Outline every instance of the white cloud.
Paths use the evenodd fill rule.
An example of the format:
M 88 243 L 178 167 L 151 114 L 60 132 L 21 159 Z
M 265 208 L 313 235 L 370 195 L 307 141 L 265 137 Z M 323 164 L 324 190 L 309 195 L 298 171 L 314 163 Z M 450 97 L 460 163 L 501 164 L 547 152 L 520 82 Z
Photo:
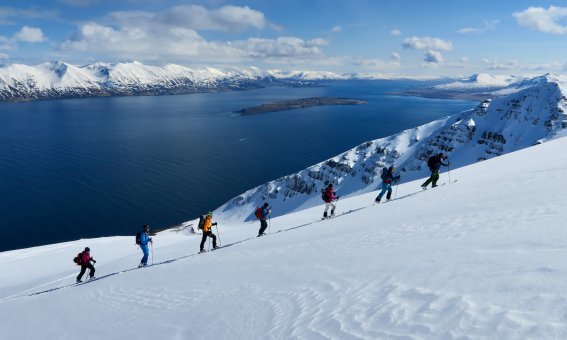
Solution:
M 414 37 L 409 38 L 405 39 L 402 46 L 407 49 L 424 50 L 428 50 L 427 51 L 424 57 L 425 62 L 424 66 L 430 66 L 433 64 L 443 63 L 444 59 L 440 51 L 449 51 L 453 49 L 453 45 L 450 41 L 446 41 L 439 38 L 427 37 Z
M 464 34 L 478 34 L 486 32 L 495 30 L 498 24 L 499 24 L 499 20 L 493 20 L 489 21 L 484 21 L 484 26 L 481 28 L 469 28 L 471 27 L 464 28 L 457 30 L 457 33 Z
M 231 44 L 232 46 L 236 47 L 244 53 L 252 57 L 257 58 L 291 57 L 296 56 L 304 57 L 315 56 L 322 56 L 323 53 L 319 47 L 322 39 L 316 39 L 309 41 L 305 41 L 299 38 L 293 37 L 280 37 L 276 39 L 268 39 L 250 38 L 244 41 L 238 41 Z
M 521 63 L 515 60 L 504 62 L 500 62 L 493 59 L 486 59 L 482 59 L 482 63 L 485 65 L 485 69 L 490 70 L 496 70 L 500 71 L 505 70 L 535 71 L 539 73 L 540 72 L 549 72 L 564 71 L 567 63 L 563 62 L 554 62 L 543 64 L 527 64 Z
M 179 27 L 171 28 L 167 31 L 136 27 L 123 27 L 119 29 L 94 23 L 86 23 L 81 26 L 74 39 L 69 39 L 60 45 L 61 50 L 69 50 L 102 53 L 122 58 L 131 58 L 155 60 L 176 57 L 190 58 L 194 61 L 221 62 L 229 62 L 254 59 L 321 58 L 325 55 L 320 47 L 328 45 L 328 41 L 320 38 L 309 40 L 305 40 L 294 37 L 281 37 L 274 39 L 251 38 L 243 40 L 225 42 L 221 41 L 207 41 L 196 30 Z
M 111 24 L 115 24 L 125 27 L 152 27 L 155 29 L 165 29 L 175 27 L 180 27 L 197 30 L 211 30 L 228 32 L 243 31 L 249 28 L 262 29 L 268 27 L 277 29 L 277 26 L 269 23 L 265 18 L 263 13 L 249 8 L 250 7 L 224 6 L 218 9 L 210 10 L 204 7 L 196 5 L 184 5 L 182 6 L 177 6 L 163 12 L 155 13 L 140 11 L 126 11 L 110 13 L 109 18 Z
M 513 14 L 519 25 L 543 32 L 555 34 L 567 34 L 567 25 L 561 25 L 560 21 L 567 17 L 567 8 L 562 7 L 551 6 L 547 9 L 540 7 L 531 7 L 521 12 L 517 12 Z
M 402 46 L 409 49 L 417 49 L 419 50 L 424 49 L 436 51 L 448 51 L 453 49 L 453 44 L 449 41 L 445 41 L 441 39 L 437 38 L 427 37 L 414 37 L 409 38 L 405 39 Z
M 335 26 L 331 29 L 332 34 L 333 33 L 337 33 L 342 31 L 342 27 L 339 25 Z
M 393 36 L 401 36 L 402 34 L 403 33 L 399 30 L 397 29 L 393 29 L 390 31 L 390 35 Z
M 82 23 L 74 33 L 58 47 L 64 51 L 73 51 L 86 52 L 92 55 L 100 54 L 106 57 L 127 58 L 153 61 L 158 60 L 190 60 L 194 62 L 221 63 L 228 62 L 232 63 L 247 60 L 258 60 L 275 62 L 293 60 L 297 62 L 308 60 L 320 61 L 326 58 L 322 49 L 330 43 L 330 39 L 318 38 L 308 40 L 295 37 L 279 37 L 271 39 L 251 38 L 231 41 L 207 40 L 201 35 L 200 30 L 210 30 L 235 32 L 250 29 L 274 28 L 275 26 L 266 20 L 263 13 L 246 7 L 226 6 L 212 10 L 199 6 L 187 5 L 189 6 L 179 6 L 157 13 L 143 11 L 113 12 L 101 22 Z
M 391 54 L 391 58 L 394 60 L 398 60 L 397 61 L 401 60 L 401 58 L 400 54 L 396 52 L 392 52 Z
M 425 55 L 424 61 L 428 63 L 440 63 L 444 61 L 442 54 L 440 52 L 433 50 L 428 50 L 426 54 Z
M 381 59 L 363 59 L 359 60 L 355 60 L 353 63 L 357 66 L 361 66 L 368 69 L 379 70 L 386 70 L 394 68 L 399 68 L 400 64 L 398 60 L 385 61 Z
M 33 8 L 27 9 L 16 8 L 8 7 L 0 7 L 0 24 L 14 24 L 13 19 L 17 19 L 19 20 L 23 18 L 32 19 L 55 19 L 57 16 L 57 12 L 49 10 L 38 10 Z
M 37 42 L 41 42 L 45 40 L 45 37 L 41 29 L 32 27 L 24 26 L 23 26 L 21 30 L 14 35 L 13 39 L 17 41 L 28 42 L 33 43 Z

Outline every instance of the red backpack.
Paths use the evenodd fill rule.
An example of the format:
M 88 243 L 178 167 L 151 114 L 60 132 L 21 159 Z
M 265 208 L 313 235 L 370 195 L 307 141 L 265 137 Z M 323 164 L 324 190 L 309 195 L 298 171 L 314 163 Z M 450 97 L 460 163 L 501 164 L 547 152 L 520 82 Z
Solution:
M 257 209 L 255 211 L 255 215 L 257 219 L 261 219 L 262 217 L 262 207 L 257 207 Z

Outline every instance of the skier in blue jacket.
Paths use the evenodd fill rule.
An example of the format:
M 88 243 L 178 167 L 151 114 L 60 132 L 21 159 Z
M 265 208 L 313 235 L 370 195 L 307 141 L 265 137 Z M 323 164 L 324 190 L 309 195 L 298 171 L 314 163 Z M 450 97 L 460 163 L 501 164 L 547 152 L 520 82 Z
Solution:
M 261 226 L 259 230 L 258 237 L 266 235 L 264 232 L 268 226 L 267 219 L 268 219 L 271 212 L 269 209 L 269 205 L 266 201 L 262 207 L 260 220 Z
M 143 257 L 140 263 L 139 267 L 147 266 L 147 263 L 149 255 L 149 250 L 148 243 L 152 243 L 153 245 L 153 241 L 152 239 L 149 235 L 150 228 L 147 224 L 143 226 L 143 231 L 137 233 L 136 242 L 140 247 L 143 252 Z
M 375 200 L 375 203 L 379 203 L 384 194 L 387 192 L 387 197 L 386 195 L 387 200 L 390 200 L 391 198 L 392 191 L 391 184 L 400 180 L 400 175 L 395 176 L 394 173 L 396 169 L 395 165 L 388 168 L 383 170 L 383 172 L 381 176 L 382 180 L 382 190 Z

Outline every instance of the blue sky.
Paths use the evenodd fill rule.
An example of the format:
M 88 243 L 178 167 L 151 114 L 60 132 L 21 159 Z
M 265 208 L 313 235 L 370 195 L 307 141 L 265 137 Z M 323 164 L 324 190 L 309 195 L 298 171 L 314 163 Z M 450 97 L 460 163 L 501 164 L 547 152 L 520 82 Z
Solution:
M 114 62 L 135 60 L 148 64 L 160 65 L 170 63 L 196 67 L 208 66 L 221 67 L 236 65 L 255 66 L 266 69 L 299 70 L 325 70 L 339 72 L 387 73 L 405 75 L 465 75 L 476 73 L 513 74 L 564 73 L 567 69 L 567 4 L 517 0 L 513 1 L 484 1 L 440 0 L 432 1 L 358 0 L 340 1 L 334 0 L 236 1 L 214 0 L 192 1 L 128 0 L 35 0 L 29 1 L 3 0 L 0 6 L 0 63 L 22 63 L 32 65 L 47 61 L 60 60 L 79 65 L 97 61 Z

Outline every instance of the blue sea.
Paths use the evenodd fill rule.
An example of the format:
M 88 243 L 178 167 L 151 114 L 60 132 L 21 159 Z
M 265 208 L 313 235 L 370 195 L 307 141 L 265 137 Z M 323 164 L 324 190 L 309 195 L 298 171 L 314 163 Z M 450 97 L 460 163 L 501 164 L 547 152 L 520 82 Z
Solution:
M 387 136 L 476 106 L 473 101 L 424 99 L 389 94 L 419 85 L 409 81 L 340 81 L 323 83 L 320 87 L 300 88 L 273 87 L 258 90 L 169 96 L 91 98 L 0 104 L 0 198 L 1 234 L 0 251 L 84 238 L 118 235 L 132 235 L 145 223 L 155 228 L 165 228 L 196 217 L 201 213 L 212 210 L 247 190 L 281 176 L 296 172 L 366 141 Z M 316 107 L 241 117 L 235 111 L 269 102 L 304 98 L 313 96 L 331 96 L 368 100 L 368 105 Z

